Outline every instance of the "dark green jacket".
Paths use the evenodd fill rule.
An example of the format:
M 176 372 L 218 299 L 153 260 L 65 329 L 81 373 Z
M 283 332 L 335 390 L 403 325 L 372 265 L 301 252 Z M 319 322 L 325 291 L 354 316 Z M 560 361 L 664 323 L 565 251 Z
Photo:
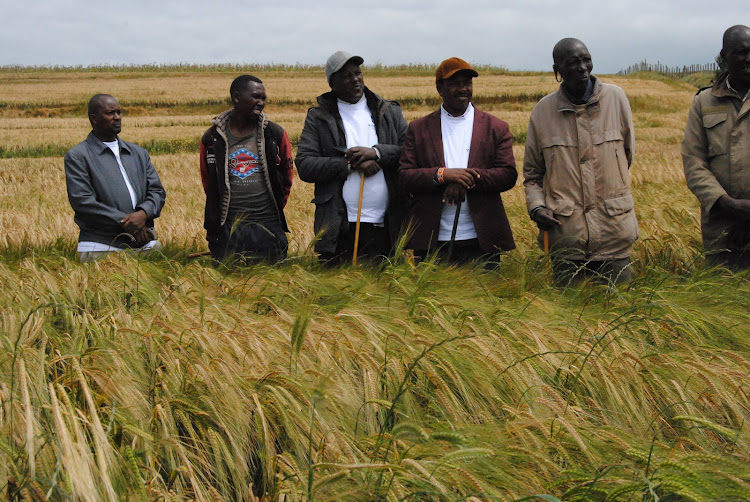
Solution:
M 315 184 L 314 199 L 310 202 L 315 203 L 314 232 L 321 237 L 314 246 L 317 253 L 335 253 L 339 234 L 348 228 L 346 208 L 342 193 L 343 185 L 349 174 L 344 154 L 347 148 L 344 126 L 338 111 L 337 100 L 331 91 L 316 98 L 320 106 L 309 109 L 301 135 L 295 161 L 300 179 Z M 365 88 L 366 101 L 374 119 L 378 140 L 378 145 L 361 145 L 377 147 L 381 155 L 380 163 L 389 191 L 389 204 L 386 214 L 386 221 L 392 242 L 396 243 L 401 227 L 403 212 L 397 190 L 397 169 L 408 125 L 397 102 L 384 99 Z

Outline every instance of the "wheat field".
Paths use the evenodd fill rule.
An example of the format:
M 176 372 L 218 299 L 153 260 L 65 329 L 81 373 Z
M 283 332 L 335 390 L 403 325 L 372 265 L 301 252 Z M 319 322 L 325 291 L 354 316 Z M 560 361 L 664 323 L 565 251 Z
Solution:
M 519 249 L 505 255 L 499 271 L 445 266 L 430 260 L 415 266 L 399 257 L 381 268 L 321 269 L 312 257 L 312 186 L 296 180 L 286 212 L 290 225 L 291 257 L 281 266 L 215 267 L 206 258 L 188 259 L 187 254 L 206 249 L 202 228 L 203 197 L 198 170 L 198 140 L 213 116 L 228 108 L 228 86 L 239 71 L 155 68 L 126 71 L 0 70 L 0 310 L 3 357 L 0 374 L 0 490 L 10 500 L 452 501 L 679 501 L 750 500 L 750 349 L 747 275 L 702 268 L 697 201 L 685 187 L 678 147 L 695 86 L 655 75 L 602 78 L 625 89 L 634 111 L 637 145 L 632 175 L 641 235 L 634 252 L 635 281 L 621 290 L 590 284 L 563 290 L 551 286 L 547 260 L 535 246 L 535 231 L 526 214 L 521 184 L 503 196 Z M 75 261 L 76 230 L 65 193 L 62 154 L 89 133 L 84 104 L 96 92 L 113 93 L 124 107 L 122 138 L 148 146 L 168 194 L 157 229 L 165 248 L 163 257 L 119 255 L 91 265 Z M 514 154 L 521 170 L 526 124 L 535 101 L 558 86 L 551 74 L 514 73 L 485 67 L 474 85 L 475 105 L 507 121 L 516 139 Z M 271 119 L 285 127 L 296 143 L 307 109 L 326 88 L 322 68 L 264 69 L 254 73 L 265 81 Z M 365 82 L 374 92 L 401 102 L 408 121 L 423 116 L 439 106 L 430 68 L 377 68 L 365 69 Z

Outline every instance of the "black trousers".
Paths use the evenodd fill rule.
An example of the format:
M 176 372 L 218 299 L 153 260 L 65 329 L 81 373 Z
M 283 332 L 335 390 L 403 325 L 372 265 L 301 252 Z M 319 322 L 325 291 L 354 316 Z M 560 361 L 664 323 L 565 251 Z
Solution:
M 438 258 L 450 264 L 459 265 L 464 265 L 476 262 L 484 262 L 487 269 L 491 269 L 500 262 L 500 253 L 488 253 L 481 248 L 477 238 L 465 240 L 458 240 L 454 241 L 451 247 L 450 241 L 439 241 L 436 253 Z M 414 250 L 415 258 L 420 260 L 425 258 L 428 254 L 428 250 Z
M 750 270 L 750 251 L 736 250 L 732 251 L 724 251 L 717 253 L 705 255 L 705 264 L 710 267 L 717 266 L 723 266 L 735 272 L 743 270 Z
M 632 280 L 632 271 L 629 257 L 620 259 L 599 261 L 573 260 L 552 256 L 551 261 L 554 281 L 557 286 L 564 287 L 577 284 L 585 280 L 590 279 L 596 282 L 607 284 L 626 284 Z
M 391 254 L 391 244 L 388 229 L 384 226 L 377 226 L 371 223 L 361 222 L 357 255 L 358 259 L 363 258 L 374 262 L 380 263 Z M 339 234 L 337 241 L 337 248 L 335 253 L 320 253 L 320 260 L 327 265 L 335 266 L 352 261 L 353 255 L 356 227 L 356 223 L 350 222 L 347 229 Z
M 288 241 L 283 228 L 280 222 L 273 221 L 271 222 L 243 222 L 233 225 L 228 222 L 222 227 L 218 240 L 213 243 L 208 243 L 212 258 L 218 261 L 223 261 L 227 259 L 237 259 L 247 264 L 261 262 L 275 262 L 283 260 L 287 257 Z

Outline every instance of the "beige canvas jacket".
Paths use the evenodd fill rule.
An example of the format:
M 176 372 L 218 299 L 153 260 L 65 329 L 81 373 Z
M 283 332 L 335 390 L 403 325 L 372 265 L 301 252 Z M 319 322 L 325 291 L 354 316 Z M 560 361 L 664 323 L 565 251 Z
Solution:
M 697 197 L 701 205 L 701 223 L 705 253 L 710 254 L 727 249 L 727 233 L 737 221 L 729 214 L 712 209 L 716 201 L 723 195 L 727 194 L 733 198 L 750 199 L 750 98 L 744 102 L 726 86 L 726 76 L 721 76 L 713 87 L 702 90 L 694 98 L 688 119 L 681 149 L 684 170 L 688 187 Z
M 617 86 L 603 83 L 593 75 L 594 87 L 590 98 L 585 105 L 574 105 L 561 89 L 543 98 L 532 111 L 526 139 L 523 174 L 528 211 L 543 205 L 552 211 L 561 224 L 549 232 L 550 251 L 570 259 L 599 261 L 625 258 L 630 255 L 633 244 L 638 237 L 638 228 L 630 182 L 629 168 L 633 159 L 635 143 L 631 110 L 624 92 Z M 540 231 L 539 242 L 541 247 L 542 236 Z

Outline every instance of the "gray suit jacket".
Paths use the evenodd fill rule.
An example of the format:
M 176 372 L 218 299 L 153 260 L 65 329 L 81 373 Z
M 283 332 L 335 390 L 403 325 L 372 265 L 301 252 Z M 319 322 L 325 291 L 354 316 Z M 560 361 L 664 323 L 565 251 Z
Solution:
M 79 241 L 91 241 L 122 248 L 134 246 L 132 238 L 123 231 L 120 222 L 126 215 L 137 209 L 143 209 L 148 217 L 147 227 L 152 228 L 154 219 L 158 217 L 165 201 L 166 193 L 146 150 L 134 144 L 118 139 L 121 161 L 136 195 L 136 206 L 134 207 L 114 154 L 103 142 L 90 133 L 86 140 L 72 148 L 65 154 L 64 163 L 68 197 L 75 214 L 74 220 L 80 229 Z

